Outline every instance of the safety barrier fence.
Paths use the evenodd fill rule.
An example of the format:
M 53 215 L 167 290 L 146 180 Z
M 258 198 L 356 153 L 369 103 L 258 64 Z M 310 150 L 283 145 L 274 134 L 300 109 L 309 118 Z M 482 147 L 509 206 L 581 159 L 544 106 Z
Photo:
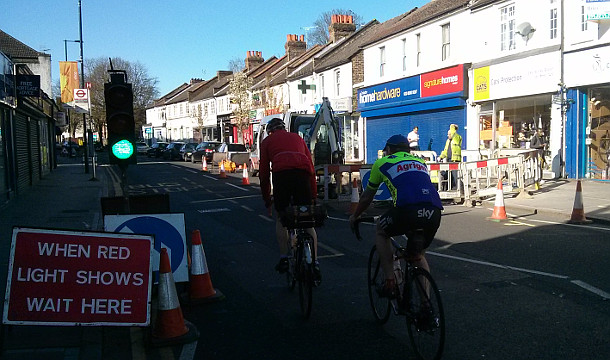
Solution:
M 412 151 L 413 154 L 426 160 L 431 180 L 436 187 L 441 199 L 464 203 L 469 206 L 496 194 L 499 179 L 502 179 L 503 193 L 522 195 L 527 194 L 526 188 L 533 185 L 537 186 L 542 177 L 541 161 L 537 150 L 503 149 L 492 152 L 486 150 L 478 151 L 463 151 L 465 159 L 470 160 L 465 162 L 437 162 L 437 154 L 432 151 Z M 364 185 L 371 165 L 361 165 L 323 165 L 316 168 L 319 175 L 323 176 L 324 194 L 324 199 L 328 201 L 330 190 L 333 186 L 331 179 L 334 175 L 336 189 L 333 195 L 340 194 L 336 197 L 340 200 L 348 200 L 351 193 L 351 184 L 356 172 Z M 375 200 L 389 200 L 389 193 L 379 190 Z M 347 191 L 340 192 L 342 184 Z

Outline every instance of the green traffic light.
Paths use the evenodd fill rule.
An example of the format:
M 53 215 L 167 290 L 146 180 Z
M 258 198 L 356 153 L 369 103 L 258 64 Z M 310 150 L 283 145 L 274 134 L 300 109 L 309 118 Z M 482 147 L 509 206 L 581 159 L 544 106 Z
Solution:
M 134 153 L 134 147 L 132 143 L 130 141 L 126 140 L 122 140 L 115 143 L 112 147 L 112 154 L 117 158 L 122 160 L 127 159 L 133 155 Z

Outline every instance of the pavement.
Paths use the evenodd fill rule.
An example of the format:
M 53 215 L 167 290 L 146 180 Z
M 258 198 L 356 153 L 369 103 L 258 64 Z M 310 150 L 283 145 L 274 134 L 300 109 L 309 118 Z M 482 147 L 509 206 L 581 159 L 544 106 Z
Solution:
M 100 198 L 118 195 L 118 181 L 116 168 L 108 166 L 98 166 L 94 174 L 90 164 L 90 173 L 85 173 L 82 159 L 59 157 L 57 168 L 24 193 L 0 205 L 1 216 L 0 221 L 0 283 L 5 294 L 6 281 L 13 226 L 58 229 L 103 231 L 103 225 Z M 8 360 L 33 359 L 74 359 L 131 358 L 134 344 L 130 342 L 130 327 L 66 327 L 44 326 L 2 326 L 0 333 L 0 358 Z M 530 196 L 505 197 L 505 208 L 510 217 L 511 210 L 522 209 L 555 215 L 568 221 L 572 213 L 576 194 L 577 181 L 571 179 L 545 180 L 538 190 L 532 190 Z M 587 180 L 581 180 L 583 205 L 586 218 L 596 223 L 610 223 L 610 181 Z M 330 200 L 328 213 L 332 216 L 344 216 L 350 205 L 348 196 L 347 201 Z M 493 200 L 485 201 L 485 206 L 493 206 Z

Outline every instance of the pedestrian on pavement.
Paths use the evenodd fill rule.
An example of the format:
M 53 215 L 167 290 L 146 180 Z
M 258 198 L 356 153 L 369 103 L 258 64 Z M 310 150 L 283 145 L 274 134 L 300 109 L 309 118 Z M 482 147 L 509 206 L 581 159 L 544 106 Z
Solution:
M 279 118 L 272 118 L 266 126 L 268 136 L 261 142 L 260 151 L 259 177 L 262 196 L 269 215 L 273 214 L 270 206 L 274 205 L 276 212 L 276 236 L 280 251 L 280 259 L 275 268 L 279 273 L 286 273 L 289 267 L 288 258 L 288 244 L 289 234 L 282 222 L 286 209 L 291 205 L 314 205 L 317 194 L 316 178 L 311 155 L 304 140 L 296 133 L 286 132 L 283 120 Z M 316 257 L 314 267 L 315 280 L 317 284 L 321 279 L 319 264 Z M 314 227 L 307 229 L 314 241 L 314 253 L 317 254 L 317 237 Z M 273 198 L 271 194 L 271 185 L 270 176 L 273 172 Z
M 407 135 L 407 139 L 409 143 L 410 149 L 412 151 L 419 151 L 419 144 L 418 146 L 419 139 L 418 128 L 416 125 L 411 132 Z
M 542 129 L 537 129 L 535 133 L 532 137 L 530 141 L 530 148 L 535 149 L 536 149 L 538 153 L 538 157 L 541 165 L 541 169 L 544 169 L 545 164 L 544 151 L 546 144 L 544 141 L 544 135 Z
M 438 159 L 447 159 L 451 162 L 461 162 L 461 154 L 462 138 L 457 132 L 458 128 L 458 124 L 451 124 L 449 129 L 447 133 L 447 138 L 446 142 L 445 147 Z M 457 180 L 458 176 L 458 170 L 451 170 L 451 189 L 454 190 L 456 189 Z M 447 179 L 447 175 L 446 171 L 441 173 L 444 179 Z

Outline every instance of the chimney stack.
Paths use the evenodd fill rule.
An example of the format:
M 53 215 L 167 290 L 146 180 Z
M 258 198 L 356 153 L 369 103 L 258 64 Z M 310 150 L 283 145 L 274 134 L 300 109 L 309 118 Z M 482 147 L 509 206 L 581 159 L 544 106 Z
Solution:
M 356 31 L 356 26 L 353 21 L 353 15 L 342 15 L 336 14 L 331 16 L 331 23 L 329 26 L 329 42 L 334 43 L 344 37 L 346 37 L 352 34 Z
M 288 34 L 287 39 L 285 46 L 286 54 L 288 58 L 288 62 L 296 58 L 302 54 L 306 51 L 306 44 L 304 40 L 304 35 Z
M 262 52 L 258 51 L 247 51 L 247 56 L 245 60 L 245 65 L 246 71 L 248 71 L 252 70 L 261 65 L 264 61 L 262 57 Z

